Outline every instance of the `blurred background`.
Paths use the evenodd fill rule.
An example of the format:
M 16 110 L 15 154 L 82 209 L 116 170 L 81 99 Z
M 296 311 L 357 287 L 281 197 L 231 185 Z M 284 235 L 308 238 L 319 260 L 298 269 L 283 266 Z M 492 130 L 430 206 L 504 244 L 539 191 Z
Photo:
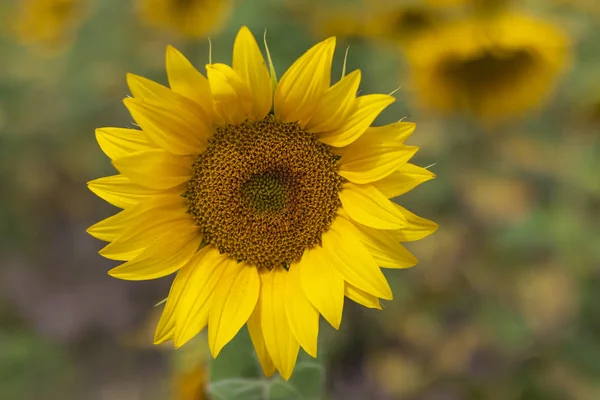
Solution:
M 215 399 L 285 398 L 451 400 L 459 399 L 600 400 L 600 3 L 595 0 L 344 0 L 0 0 L 0 398 L 9 400 L 148 399 L 202 400 L 210 389 Z M 376 122 L 382 124 L 405 118 L 418 124 L 410 144 L 422 146 L 414 162 L 431 168 L 438 177 L 396 200 L 416 213 L 441 224 L 437 234 L 408 246 L 421 262 L 410 270 L 386 271 L 396 297 L 380 311 L 363 309 L 347 301 L 340 333 L 323 324 L 320 351 L 324 367 L 306 368 L 318 376 L 296 384 L 297 391 L 278 390 L 258 377 L 255 366 L 243 364 L 250 342 L 245 331 L 224 350 L 216 363 L 207 363 L 206 339 L 201 337 L 177 351 L 151 343 L 160 308 L 153 306 L 167 295 L 170 279 L 142 282 L 122 282 L 105 274 L 114 264 L 96 254 L 103 244 L 84 233 L 86 228 L 116 211 L 86 189 L 86 182 L 114 171 L 94 140 L 95 127 L 132 125 L 121 99 L 128 95 L 124 76 L 129 71 L 165 83 L 164 54 L 167 43 L 176 46 L 202 70 L 208 60 L 210 35 L 213 61 L 230 63 L 234 36 L 242 24 L 248 25 L 259 39 L 265 31 L 278 75 L 315 42 L 333 34 L 339 38 L 332 79 L 340 79 L 345 50 L 349 48 L 347 70 L 362 69 L 361 93 L 392 93 L 399 99 Z M 228 391 L 226 377 L 246 377 L 244 384 Z M 303 364 L 294 375 L 303 376 Z

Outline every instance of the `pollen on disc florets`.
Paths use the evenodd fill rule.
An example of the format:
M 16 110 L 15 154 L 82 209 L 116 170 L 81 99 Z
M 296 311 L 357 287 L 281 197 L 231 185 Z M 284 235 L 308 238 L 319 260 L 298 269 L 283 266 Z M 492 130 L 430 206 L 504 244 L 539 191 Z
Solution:
M 306 249 L 320 244 L 322 235 L 330 226 L 340 205 L 338 193 L 342 185 L 342 178 L 337 172 L 337 157 L 332 153 L 327 145 L 320 142 L 311 134 L 306 132 L 296 123 L 282 123 L 270 115 L 259 122 L 248 121 L 241 124 L 218 127 L 205 152 L 199 155 L 193 164 L 193 173 L 184 196 L 188 200 L 189 211 L 202 231 L 205 242 L 215 245 L 221 252 L 241 261 L 246 261 L 258 267 L 288 266 L 294 261 L 299 260 Z

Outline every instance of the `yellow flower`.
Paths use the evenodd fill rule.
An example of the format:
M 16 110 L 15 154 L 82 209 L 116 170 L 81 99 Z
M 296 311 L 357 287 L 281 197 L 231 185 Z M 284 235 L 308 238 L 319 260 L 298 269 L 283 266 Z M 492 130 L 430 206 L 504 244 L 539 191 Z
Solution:
M 541 104 L 551 92 L 560 74 L 569 63 L 569 40 L 561 29 L 549 23 L 531 18 L 526 15 L 501 13 L 489 18 L 475 18 L 448 25 L 443 31 L 424 37 L 413 43 L 406 54 L 412 71 L 412 83 L 418 99 L 422 105 L 445 112 L 459 111 L 468 112 L 485 121 L 493 121 L 521 114 Z
M 141 18 L 147 23 L 152 26 L 160 27 L 170 29 L 186 37 L 201 37 L 218 30 L 222 27 L 230 15 L 232 8 L 231 0 L 137 0 L 137 8 Z
M 208 400 L 210 396 L 205 392 L 208 385 L 208 375 L 207 366 L 202 363 L 198 363 L 192 367 L 186 370 L 178 371 L 173 380 L 173 400 Z
M 311 15 L 302 17 L 308 19 L 312 32 L 318 37 L 336 36 L 341 38 L 354 37 L 361 37 L 365 36 L 365 24 L 363 16 L 359 15 L 360 10 L 348 9 L 339 9 L 331 6 L 323 9 L 319 8 L 318 11 Z
M 426 0 L 425 3 L 431 6 L 436 7 L 454 7 L 463 6 L 467 4 L 473 0 Z
M 169 46 L 166 59 L 169 88 L 135 75 L 127 75 L 133 97 L 124 102 L 141 129 L 101 128 L 95 133 L 99 144 L 120 174 L 89 181 L 91 191 L 123 211 L 87 229 L 96 238 L 110 242 L 99 254 L 110 259 L 127 261 L 109 272 L 114 277 L 130 280 L 154 279 L 177 272 L 155 335 L 155 344 L 171 340 L 179 348 L 207 326 L 209 347 L 214 358 L 246 322 L 265 375 L 272 375 L 276 368 L 286 380 L 292 373 L 300 345 L 309 355 L 316 356 L 320 314 L 336 329 L 340 326 L 345 296 L 367 307 L 381 309 L 379 299 L 392 300 L 392 292 L 380 268 L 405 268 L 415 265 L 416 259 L 399 243 L 421 239 L 435 231 L 438 226 L 389 201 L 435 176 L 426 169 L 407 163 L 418 147 L 403 144 L 416 125 L 403 121 L 375 128 L 369 125 L 395 98 L 379 94 L 356 96 L 362 74 L 357 69 L 331 86 L 330 73 L 336 38 L 327 39 L 304 53 L 276 83 L 272 63 L 269 71 L 251 31 L 243 26 L 234 43 L 232 67 L 217 63 L 206 65 L 208 80 L 178 51 Z
M 514 0 L 426 0 L 425 2 L 429 5 L 435 7 L 441 7 L 458 8 L 463 7 L 486 8 L 494 8 L 503 7 Z
M 310 18 L 313 29 L 319 35 L 355 36 L 386 40 L 395 43 L 402 44 L 416 36 L 431 29 L 441 22 L 442 16 L 439 10 L 417 1 L 401 4 L 388 2 L 384 0 L 371 0 L 362 2 L 354 6 L 317 8 Z
M 364 30 L 366 36 L 390 40 L 399 44 L 403 44 L 411 40 L 420 35 L 433 29 L 443 21 L 443 17 L 436 9 L 421 3 L 414 3 L 410 4 L 404 4 L 382 5 L 371 9 L 371 14 L 367 22 Z
M 81 0 L 30 0 L 21 2 L 13 23 L 15 36 L 20 41 L 26 44 L 38 47 L 41 51 L 52 52 L 62 50 L 66 45 L 70 43 L 74 36 L 74 32 L 82 20 L 85 12 L 84 2 Z

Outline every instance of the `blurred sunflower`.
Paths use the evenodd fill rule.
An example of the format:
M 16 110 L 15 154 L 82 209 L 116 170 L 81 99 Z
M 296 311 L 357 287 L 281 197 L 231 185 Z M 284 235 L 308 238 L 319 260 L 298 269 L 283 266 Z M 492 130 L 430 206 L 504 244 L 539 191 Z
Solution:
M 172 396 L 173 400 L 208 400 L 209 397 L 206 391 L 208 384 L 208 375 L 207 366 L 201 363 L 200 363 L 187 370 L 180 371 L 174 378 L 172 383 L 173 389 Z
M 430 6 L 437 7 L 454 7 L 463 6 L 474 0 L 425 0 L 424 3 Z
M 302 15 L 301 18 L 307 20 L 313 33 L 318 37 L 322 37 L 335 36 L 343 38 L 354 37 L 365 37 L 365 25 L 364 16 L 360 14 L 360 9 L 347 8 L 342 10 L 332 7 L 330 8 L 318 8 L 315 13 L 308 15 Z
M 437 9 L 420 2 L 413 1 L 406 3 L 394 3 L 382 0 L 375 1 L 365 1 L 354 6 L 340 7 L 315 8 L 314 13 L 310 19 L 314 30 L 318 35 L 355 36 L 389 41 L 398 44 L 402 44 L 418 35 L 431 29 L 441 22 L 442 16 Z
M 392 96 L 375 94 L 356 97 L 361 77 L 357 69 L 330 86 L 330 73 L 336 38 L 327 39 L 304 53 L 276 83 L 273 65 L 268 70 L 256 41 L 245 26 L 235 38 L 232 67 L 222 64 L 208 64 L 207 79 L 180 53 L 170 46 L 167 50 L 167 74 L 171 89 L 136 75 L 127 75 L 133 97 L 124 102 L 142 130 L 110 128 L 96 130 L 97 140 L 120 174 L 89 181 L 91 191 L 123 211 L 87 229 L 96 238 L 110 242 L 99 253 L 110 259 L 127 261 L 109 272 L 114 277 L 130 280 L 154 279 L 177 272 L 155 335 L 155 344 L 171 340 L 179 348 L 208 325 L 209 349 L 215 358 L 246 322 L 264 373 L 270 375 L 277 369 L 286 380 L 292 373 L 300 346 L 316 357 L 320 314 L 336 329 L 340 326 L 345 296 L 367 307 L 380 309 L 379 299 L 392 299 L 392 292 L 379 267 L 406 268 L 418 262 L 399 242 L 418 240 L 434 232 L 438 225 L 417 216 L 389 200 L 434 177 L 428 170 L 407 163 L 419 148 L 402 144 L 415 128 L 413 123 L 400 122 L 378 127 L 369 127 L 379 113 L 395 100 Z
M 433 29 L 443 21 L 443 16 L 434 8 L 420 2 L 399 3 L 380 2 L 369 5 L 370 13 L 364 29 L 366 36 L 388 40 L 402 45 L 420 35 Z
M 149 25 L 169 29 L 174 31 L 185 37 L 201 37 L 219 30 L 224 25 L 230 14 L 232 9 L 232 4 L 231 0 L 137 0 L 137 10 L 142 20 Z
M 425 4 L 431 7 L 459 10 L 465 10 L 483 12 L 498 11 L 508 7 L 510 4 L 516 2 L 513 0 L 426 0 Z
M 20 2 L 17 13 L 12 23 L 14 33 L 17 40 L 27 45 L 31 45 L 40 51 L 52 53 L 63 50 L 73 39 L 76 31 L 85 15 L 85 2 L 81 0 L 25 0 Z
M 519 115 L 541 104 L 554 88 L 560 73 L 564 71 L 570 60 L 570 42 L 565 33 L 559 28 L 547 22 L 534 19 L 526 15 L 501 13 L 489 18 L 474 18 L 451 24 L 436 34 L 429 35 L 414 42 L 406 53 L 412 72 L 412 83 L 418 99 L 422 105 L 445 112 L 461 111 L 473 114 L 480 119 L 488 122 Z

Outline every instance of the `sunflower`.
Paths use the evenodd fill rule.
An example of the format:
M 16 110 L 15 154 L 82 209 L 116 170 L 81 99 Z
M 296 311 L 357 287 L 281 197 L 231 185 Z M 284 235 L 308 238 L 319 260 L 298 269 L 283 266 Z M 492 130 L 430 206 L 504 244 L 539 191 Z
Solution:
M 155 279 L 177 272 L 156 331 L 155 344 L 171 340 L 178 349 L 208 325 L 208 345 L 214 358 L 246 323 L 265 375 L 272 375 L 276 368 L 286 380 L 291 376 L 300 346 L 311 356 L 316 356 L 320 314 L 337 330 L 341 323 L 344 297 L 370 308 L 381 308 L 379 299 L 392 300 L 392 292 L 380 268 L 407 268 L 418 262 L 399 242 L 418 240 L 436 231 L 437 225 L 388 200 L 435 176 L 426 169 L 407 163 L 418 147 L 403 144 L 416 126 L 410 122 L 399 122 L 377 127 L 370 126 L 379 113 L 394 101 L 394 97 L 379 94 L 356 96 L 361 77 L 360 71 L 353 71 L 331 86 L 330 73 L 336 38 L 327 39 L 305 52 L 277 82 L 272 63 L 268 69 L 255 39 L 246 27 L 241 28 L 234 43 L 232 67 L 216 63 L 207 64 L 207 79 L 177 50 L 168 46 L 166 60 L 169 88 L 136 75 L 127 75 L 132 97 L 123 101 L 141 129 L 101 128 L 95 133 L 99 144 L 120 174 L 90 181 L 89 189 L 123 211 L 87 229 L 95 237 L 110 243 L 99 252 L 108 259 L 127 261 L 108 272 L 114 277 L 129 280 Z
M 474 0 L 425 0 L 425 4 L 435 7 L 456 7 L 463 6 Z
M 231 0 L 137 0 L 137 9 L 141 19 L 152 26 L 160 27 L 170 29 L 186 37 L 201 37 L 216 31 L 222 27 L 230 15 L 232 8 Z
M 436 7 L 453 8 L 472 7 L 478 9 L 485 8 L 497 8 L 506 6 L 508 3 L 512 3 L 515 0 L 426 0 L 425 3 L 431 6 Z
M 339 9 L 331 6 L 326 8 L 317 8 L 318 11 L 308 16 L 298 13 L 303 19 L 307 19 L 313 33 L 318 37 L 336 36 L 339 38 L 347 38 L 362 37 L 366 36 L 364 16 L 360 14 L 363 10 L 350 8 Z
M 46 52 L 55 52 L 64 49 L 72 40 L 75 32 L 83 19 L 85 12 L 85 2 L 81 0 L 29 0 L 21 2 L 14 19 L 13 30 L 17 40 L 25 44 L 34 46 Z
M 370 15 L 365 27 L 365 35 L 371 37 L 389 40 L 402 45 L 407 42 L 420 35 L 433 29 L 443 21 L 443 15 L 435 8 L 419 2 L 414 2 L 407 4 L 397 4 L 381 3 L 375 7 L 370 7 Z
M 443 16 L 438 9 L 416 1 L 399 4 L 381 0 L 362 2 L 352 7 L 339 7 L 317 8 L 312 18 L 313 30 L 318 34 L 333 34 L 339 36 L 354 36 L 389 41 L 400 45 L 433 28 L 441 22 Z
M 481 120 L 491 122 L 521 114 L 539 105 L 548 97 L 569 60 L 569 40 L 561 29 L 547 22 L 534 19 L 526 15 L 501 13 L 487 18 L 474 18 L 450 24 L 443 30 L 414 42 L 406 53 L 412 73 L 412 83 L 418 99 L 422 105 L 445 112 L 462 111 L 472 114 Z

